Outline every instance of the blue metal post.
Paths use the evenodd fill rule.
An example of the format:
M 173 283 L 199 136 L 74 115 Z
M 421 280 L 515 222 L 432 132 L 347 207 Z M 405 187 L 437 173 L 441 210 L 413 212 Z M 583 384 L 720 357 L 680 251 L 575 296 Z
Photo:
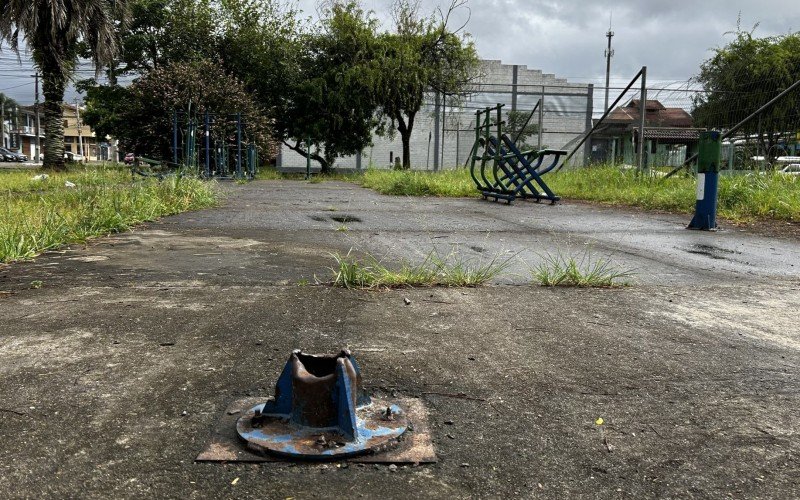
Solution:
M 718 187 L 718 179 L 720 167 L 721 149 L 721 133 L 717 131 L 700 132 L 698 159 L 698 165 L 695 215 L 687 228 L 701 230 L 717 230 L 716 220 Z

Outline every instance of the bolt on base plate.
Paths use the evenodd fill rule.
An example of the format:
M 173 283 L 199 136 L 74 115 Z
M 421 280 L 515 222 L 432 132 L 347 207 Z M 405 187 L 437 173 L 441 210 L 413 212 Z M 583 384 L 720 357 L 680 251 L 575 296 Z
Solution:
M 240 417 L 237 423 L 237 432 L 241 438 L 245 440 L 250 448 L 263 453 L 269 453 L 292 458 L 315 459 L 339 459 L 366 453 L 375 453 L 387 450 L 396 445 L 408 428 L 406 414 L 396 405 L 373 399 L 371 404 L 356 408 L 357 425 L 359 432 L 354 440 L 348 440 L 335 429 L 314 428 L 292 424 L 287 417 L 261 414 L 264 404 L 257 405 Z

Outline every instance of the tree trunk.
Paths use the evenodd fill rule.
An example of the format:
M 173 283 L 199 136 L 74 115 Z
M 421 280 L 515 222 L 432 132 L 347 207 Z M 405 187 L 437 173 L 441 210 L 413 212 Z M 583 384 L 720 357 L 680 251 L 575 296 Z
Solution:
M 64 129 L 62 104 L 66 86 L 66 80 L 58 69 L 54 69 L 46 64 L 42 64 L 44 102 L 42 106 L 44 115 L 44 156 L 43 167 L 55 170 L 65 170 L 64 147 Z
M 400 132 L 402 145 L 402 167 L 405 171 L 411 168 L 410 155 L 410 139 L 413 128 L 415 116 L 416 113 L 409 113 L 406 121 L 399 112 L 396 117 L 398 124 L 398 131 Z
M 301 142 L 299 140 L 294 146 L 284 140 L 283 142 L 287 147 L 296 152 L 305 158 L 310 158 L 315 161 L 319 163 L 321 170 L 321 174 L 326 174 L 330 173 L 331 167 L 330 163 L 326 159 L 319 155 L 314 153 L 308 153 L 305 148 L 301 146 Z

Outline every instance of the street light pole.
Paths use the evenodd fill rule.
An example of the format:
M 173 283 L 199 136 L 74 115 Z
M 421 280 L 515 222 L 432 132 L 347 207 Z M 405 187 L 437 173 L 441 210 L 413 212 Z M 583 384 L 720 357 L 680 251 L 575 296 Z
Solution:
M 75 101 L 76 117 L 76 124 L 78 135 L 78 153 L 81 158 L 85 159 L 83 152 L 82 133 L 79 110 L 78 100 L 76 97 Z

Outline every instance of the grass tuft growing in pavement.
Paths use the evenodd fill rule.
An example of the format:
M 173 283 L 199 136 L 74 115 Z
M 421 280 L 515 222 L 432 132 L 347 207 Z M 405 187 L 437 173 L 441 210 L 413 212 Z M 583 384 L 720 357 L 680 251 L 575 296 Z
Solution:
M 543 286 L 600 287 L 607 287 L 630 286 L 634 272 L 618 267 L 607 258 L 593 259 L 587 254 L 579 260 L 559 254 L 545 256 L 542 262 L 532 268 L 531 273 L 533 281 Z
M 344 256 L 333 254 L 337 266 L 331 268 L 333 275 L 333 285 L 348 288 L 394 288 L 419 286 L 424 287 L 440 286 L 451 287 L 472 287 L 485 284 L 503 273 L 509 267 L 511 259 L 500 260 L 497 256 L 489 261 L 466 260 L 455 251 L 444 257 L 432 250 L 420 264 L 413 264 L 403 260 L 397 268 L 390 268 L 371 256 L 360 259 L 349 253 Z
M 124 170 L 100 167 L 81 167 L 61 173 L 47 173 L 47 178 L 32 179 L 41 172 L 0 172 L 0 262 L 9 262 L 31 258 L 44 251 L 69 243 L 82 242 L 90 238 L 126 230 L 137 224 L 180 212 L 198 209 L 214 205 L 218 199 L 213 185 L 193 178 L 169 178 L 160 182 L 154 179 L 131 180 L 130 174 Z M 75 187 L 66 187 L 67 181 Z

